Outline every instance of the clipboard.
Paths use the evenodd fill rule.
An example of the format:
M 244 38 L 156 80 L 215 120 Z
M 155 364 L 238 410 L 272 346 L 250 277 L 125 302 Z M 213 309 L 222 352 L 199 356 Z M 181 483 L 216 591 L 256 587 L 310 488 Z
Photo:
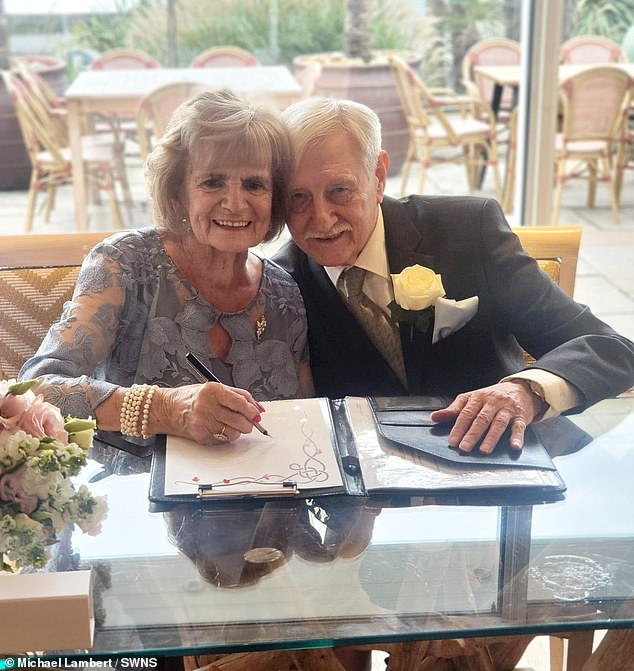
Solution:
M 437 397 L 387 397 L 373 398 L 349 397 L 344 399 L 308 399 L 289 401 L 274 401 L 262 404 L 269 410 L 284 410 L 283 404 L 292 404 L 293 409 L 312 408 L 314 417 L 315 402 L 322 410 L 326 429 L 317 447 L 321 455 L 331 452 L 339 480 L 336 485 L 302 484 L 301 478 L 280 474 L 280 480 L 265 484 L 244 478 L 223 478 L 221 473 L 192 483 L 176 493 L 169 489 L 174 475 L 168 463 L 170 437 L 158 436 L 152 462 L 149 496 L 152 510 L 163 510 L 182 504 L 214 504 L 225 501 L 245 501 L 282 498 L 307 498 L 334 495 L 369 496 L 428 496 L 471 497 L 511 496 L 526 502 L 544 502 L 561 499 L 566 487 L 542 442 L 529 427 L 527 431 L 527 448 L 518 454 L 508 445 L 508 436 L 503 436 L 492 456 L 476 452 L 466 455 L 448 447 L 447 437 L 451 427 L 432 423 L 429 417 L 432 410 L 446 407 L 448 399 Z M 269 411 L 262 419 L 273 436 L 288 432 L 289 424 L 283 422 L 284 412 L 278 413 L 278 424 L 271 424 L 273 413 Z M 212 474 L 218 449 L 211 446 L 195 453 Z M 239 452 L 240 439 L 223 449 Z

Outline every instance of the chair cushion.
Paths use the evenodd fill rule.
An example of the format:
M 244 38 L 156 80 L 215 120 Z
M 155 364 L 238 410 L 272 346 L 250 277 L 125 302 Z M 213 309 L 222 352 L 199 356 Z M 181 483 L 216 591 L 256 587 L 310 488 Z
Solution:
M 35 353 L 51 325 L 60 317 L 64 303 L 72 297 L 80 265 L 44 268 L 0 268 L 0 378 L 14 378 L 25 361 Z

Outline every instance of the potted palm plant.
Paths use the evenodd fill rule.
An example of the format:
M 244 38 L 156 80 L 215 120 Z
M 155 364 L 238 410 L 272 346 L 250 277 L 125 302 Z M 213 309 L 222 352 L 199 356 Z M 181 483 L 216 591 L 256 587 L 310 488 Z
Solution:
M 347 0 L 344 40 L 344 51 L 302 55 L 296 57 L 292 62 L 296 73 L 301 77 L 301 71 L 315 61 L 321 64 L 320 75 L 315 84 L 314 95 L 354 100 L 367 105 L 377 113 L 381 121 L 383 133 L 383 144 L 390 156 L 390 174 L 399 173 L 405 158 L 409 141 L 407 124 L 403 114 L 400 100 L 387 58 L 393 50 L 373 50 L 369 21 L 369 0 Z M 416 68 L 420 65 L 421 57 L 417 52 L 399 50 L 398 54 Z

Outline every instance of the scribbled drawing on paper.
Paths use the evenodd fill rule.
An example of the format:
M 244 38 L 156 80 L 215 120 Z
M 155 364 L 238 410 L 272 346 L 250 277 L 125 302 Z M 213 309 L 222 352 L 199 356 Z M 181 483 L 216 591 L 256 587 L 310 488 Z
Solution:
M 248 491 L 265 491 L 273 485 L 280 485 L 288 481 L 296 482 L 299 490 L 343 485 L 331 438 L 330 419 L 324 402 L 318 398 L 264 403 L 266 409 L 262 422 L 270 432 L 271 436 L 264 436 L 255 431 L 230 444 L 222 446 L 202 446 L 182 438 L 168 436 L 166 462 L 165 495 L 195 493 L 199 485 L 203 484 L 218 488 L 244 489 Z

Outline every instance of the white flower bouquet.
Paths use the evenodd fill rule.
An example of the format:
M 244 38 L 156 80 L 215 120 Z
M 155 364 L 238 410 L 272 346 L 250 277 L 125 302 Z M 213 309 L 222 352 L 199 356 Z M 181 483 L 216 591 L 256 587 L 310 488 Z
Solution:
M 73 522 L 89 535 L 98 533 L 107 509 L 105 497 L 94 497 L 84 484 L 76 490 L 71 480 L 85 464 L 96 424 L 93 419 L 63 418 L 58 408 L 46 402 L 31 389 L 38 381 L 0 381 L 0 570 L 12 571 L 26 566 L 43 567 L 49 559 L 48 547 L 57 542 L 57 533 Z

